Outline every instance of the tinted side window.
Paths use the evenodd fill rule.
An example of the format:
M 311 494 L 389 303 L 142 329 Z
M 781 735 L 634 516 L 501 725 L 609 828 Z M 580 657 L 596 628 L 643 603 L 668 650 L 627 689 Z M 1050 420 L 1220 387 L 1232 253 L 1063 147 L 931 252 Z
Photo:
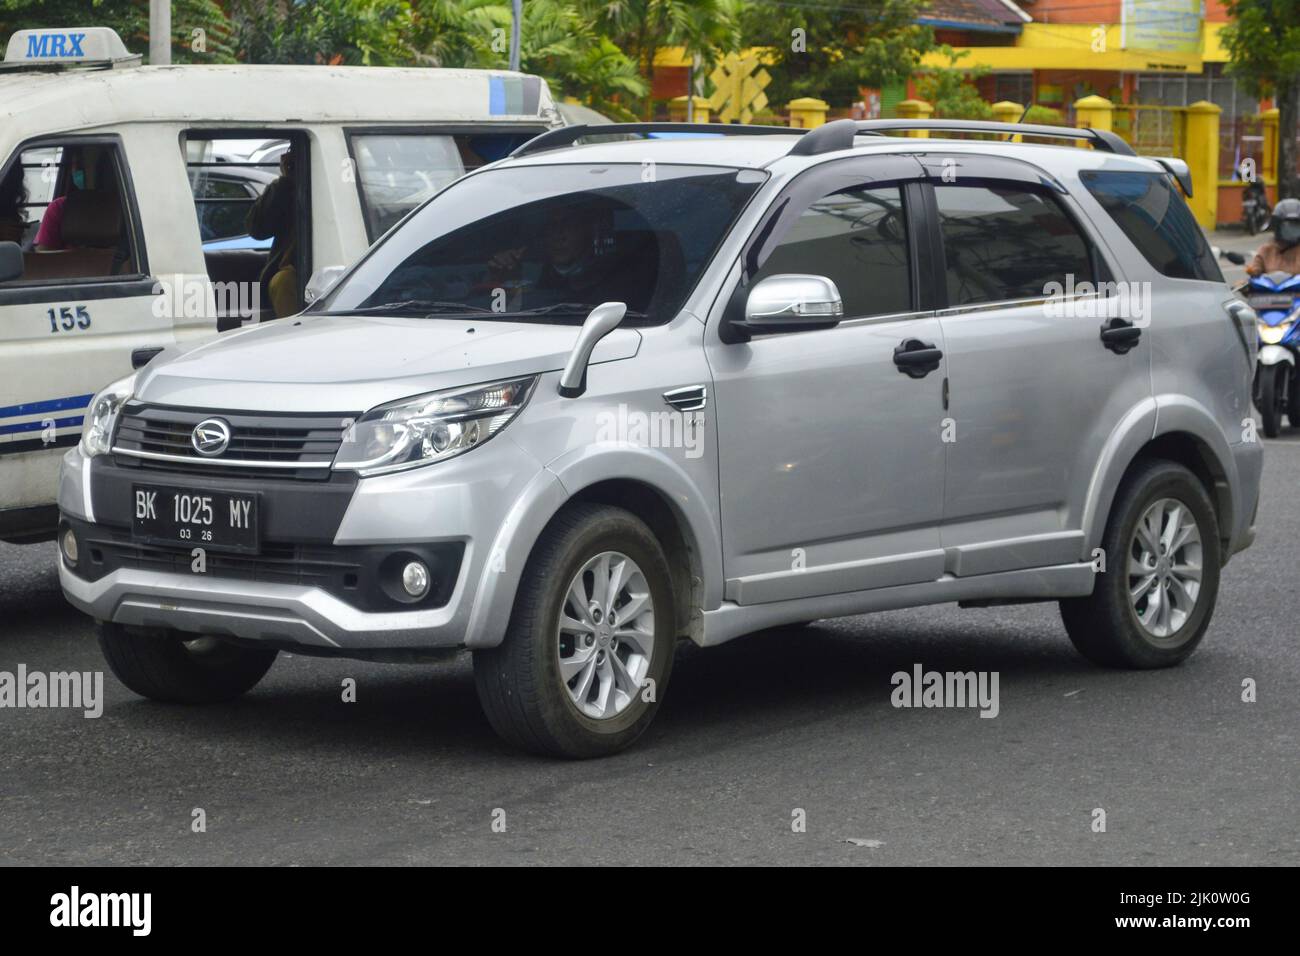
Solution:
M 1153 267 L 1166 276 L 1221 282 L 1223 277 L 1211 250 L 1191 211 L 1165 175 L 1153 172 L 1087 171 L 1081 174 L 1082 182 Z
M 839 289 L 847 318 L 906 312 L 911 309 L 906 224 L 898 186 L 840 191 L 813 203 L 805 210 L 759 270 L 755 281 L 777 274 L 798 273 L 821 275 L 832 279 Z
M 1050 282 L 1066 284 L 1068 275 L 1076 282 L 1093 281 L 1089 244 L 1060 206 L 1048 194 L 1014 186 L 936 185 L 935 192 L 945 253 L 949 306 L 1043 297 Z

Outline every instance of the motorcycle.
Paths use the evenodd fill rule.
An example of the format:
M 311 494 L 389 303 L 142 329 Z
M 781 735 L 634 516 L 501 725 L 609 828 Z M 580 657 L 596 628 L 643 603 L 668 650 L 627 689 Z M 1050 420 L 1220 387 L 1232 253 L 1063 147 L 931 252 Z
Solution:
M 1259 182 L 1251 182 L 1244 187 L 1242 195 L 1242 218 L 1245 229 L 1251 235 L 1257 235 L 1267 227 L 1271 217 L 1271 211 L 1264 188 Z
M 1262 428 L 1266 437 L 1277 437 L 1282 427 L 1282 416 L 1286 415 L 1292 427 L 1300 425 L 1300 388 L 1297 384 L 1297 355 L 1300 351 L 1300 277 L 1283 272 L 1273 272 L 1249 278 L 1240 291 L 1248 305 L 1254 310 L 1258 318 L 1259 349 L 1253 392 L 1254 403 L 1262 418 Z

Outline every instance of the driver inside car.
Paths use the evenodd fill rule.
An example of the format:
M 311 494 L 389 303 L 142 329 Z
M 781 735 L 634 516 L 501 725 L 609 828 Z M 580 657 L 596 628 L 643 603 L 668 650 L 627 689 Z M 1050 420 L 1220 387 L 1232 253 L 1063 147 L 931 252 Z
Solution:
M 653 248 L 627 248 L 633 244 L 619 240 L 641 235 L 637 233 L 622 235 L 613 229 L 613 208 L 595 203 L 585 202 L 563 206 L 550 215 L 541 231 L 540 251 L 541 269 L 535 281 L 528 283 L 534 290 L 546 290 L 546 301 L 524 302 L 524 307 L 573 302 L 594 306 L 607 301 L 623 301 L 633 310 L 642 309 L 653 291 L 657 257 Z M 518 276 L 530 256 L 529 246 L 522 245 L 504 250 L 489 259 L 489 270 L 500 276 Z

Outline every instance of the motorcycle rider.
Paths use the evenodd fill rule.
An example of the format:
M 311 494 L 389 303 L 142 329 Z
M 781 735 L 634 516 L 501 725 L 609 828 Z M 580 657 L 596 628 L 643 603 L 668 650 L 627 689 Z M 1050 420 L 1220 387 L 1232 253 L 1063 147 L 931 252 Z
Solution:
M 1273 210 L 1270 225 L 1275 239 L 1262 245 L 1248 264 L 1246 270 L 1251 277 L 1272 272 L 1284 272 L 1291 275 L 1300 274 L 1300 199 L 1286 198 L 1277 203 Z

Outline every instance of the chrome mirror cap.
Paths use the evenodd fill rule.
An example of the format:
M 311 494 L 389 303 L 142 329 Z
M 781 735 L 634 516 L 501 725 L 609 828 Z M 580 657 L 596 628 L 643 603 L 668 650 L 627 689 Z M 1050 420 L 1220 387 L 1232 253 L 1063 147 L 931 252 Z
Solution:
M 835 283 L 827 277 L 808 274 L 779 274 L 763 279 L 752 288 L 747 297 L 744 316 L 745 327 L 753 330 L 774 326 L 832 325 L 843 316 L 843 303 Z

